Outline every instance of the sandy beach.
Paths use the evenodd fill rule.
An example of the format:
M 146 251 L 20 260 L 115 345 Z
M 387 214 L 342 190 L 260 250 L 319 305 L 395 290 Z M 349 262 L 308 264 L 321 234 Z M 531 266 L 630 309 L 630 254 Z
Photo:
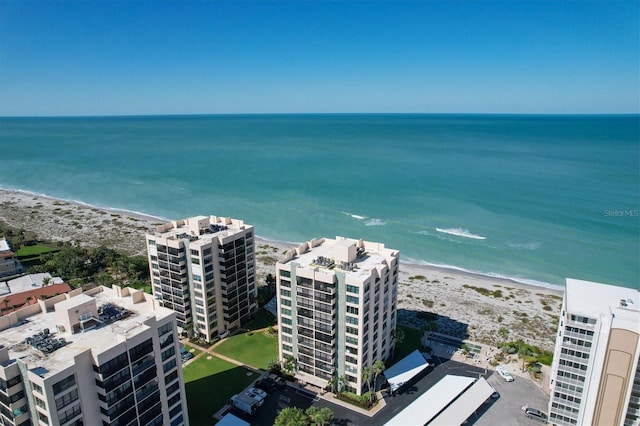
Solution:
M 418 327 L 427 323 L 415 317 L 417 312 L 430 312 L 438 314 L 438 332 L 464 337 L 476 342 L 494 345 L 505 340 L 515 340 L 519 338 L 545 349 L 553 349 L 558 315 L 561 308 L 562 292 L 554 289 L 529 286 L 509 280 L 476 275 L 459 271 L 413 264 L 401 263 L 398 293 L 398 323 Z M 33 231 L 40 239 L 71 241 L 90 246 L 105 245 L 133 255 L 146 255 L 144 235 L 166 220 L 158 218 L 119 210 L 99 208 L 17 191 L 0 190 L 0 220 L 13 227 Z M 270 241 L 259 238 L 260 230 L 256 229 L 257 282 L 262 285 L 267 274 L 274 272 L 274 265 L 293 244 Z M 215 214 L 215 212 L 193 212 L 193 214 Z M 402 253 L 402 247 L 393 247 Z M 357 239 L 358 235 L 346 235 Z

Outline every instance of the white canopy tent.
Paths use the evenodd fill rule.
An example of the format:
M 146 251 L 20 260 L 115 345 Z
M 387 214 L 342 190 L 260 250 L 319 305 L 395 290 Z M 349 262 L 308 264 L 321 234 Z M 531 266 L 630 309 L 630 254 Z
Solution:
M 420 351 L 416 350 L 408 355 L 385 371 L 384 374 L 390 386 L 391 391 L 394 391 L 417 375 L 429 366 L 428 362 Z

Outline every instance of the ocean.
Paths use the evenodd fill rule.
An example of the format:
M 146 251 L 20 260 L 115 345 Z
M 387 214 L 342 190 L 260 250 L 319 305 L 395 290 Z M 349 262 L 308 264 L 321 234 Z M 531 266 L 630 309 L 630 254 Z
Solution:
M 255 226 L 256 234 L 267 239 L 294 242 L 337 235 L 380 242 L 401 252 L 403 261 L 449 267 L 543 286 L 562 286 L 568 277 L 638 288 L 640 280 L 640 121 L 638 115 L 603 116 L 409 114 L 243 115 L 63 118 L 0 118 L 0 186 L 98 206 L 128 210 L 169 219 L 178 219 L 202 214 L 235 217 Z

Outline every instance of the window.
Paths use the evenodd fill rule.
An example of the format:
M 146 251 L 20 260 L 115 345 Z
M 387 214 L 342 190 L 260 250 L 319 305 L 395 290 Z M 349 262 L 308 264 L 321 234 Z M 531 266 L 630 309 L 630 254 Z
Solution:
M 359 297 L 351 296 L 347 295 L 346 298 L 347 303 L 358 304 L 359 304 Z
M 359 288 L 357 286 L 347 285 L 347 291 L 348 293 L 352 293 L 359 294 Z
M 291 297 L 291 291 L 283 289 L 281 289 L 281 295 L 285 297 Z
M 39 398 L 34 396 L 34 400 L 35 400 L 37 406 L 46 410 L 46 405 L 45 401 L 44 401 Z
M 31 382 L 31 386 L 33 390 L 41 394 L 43 394 L 43 390 L 41 386 L 33 382 Z
M 56 394 L 60 393 L 69 388 L 75 385 L 76 382 L 73 374 L 69 376 L 54 384 L 53 387 L 54 394 Z
M 359 309 L 357 307 L 347 306 L 347 310 L 346 308 L 347 313 L 357 315 L 359 314 Z
M 283 277 L 290 277 L 290 271 L 284 270 L 280 270 L 280 276 Z
M 346 317 L 346 322 L 349 324 L 358 325 L 358 318 L 353 317 L 349 316 Z
M 47 416 L 40 412 L 38 412 L 38 415 L 39 421 L 47 425 L 49 424 L 49 420 Z
M 358 329 L 356 328 L 347 326 L 346 328 L 346 332 L 352 334 L 358 335 Z
M 73 390 L 56 399 L 56 407 L 58 410 L 70 404 L 76 400 L 78 399 L 78 393 L 77 389 L 73 389 Z

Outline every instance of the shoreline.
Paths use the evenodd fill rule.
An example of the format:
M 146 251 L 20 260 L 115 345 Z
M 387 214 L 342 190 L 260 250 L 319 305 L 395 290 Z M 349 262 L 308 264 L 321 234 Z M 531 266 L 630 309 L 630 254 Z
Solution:
M 538 286 L 505 277 L 494 277 L 463 270 L 402 260 L 402 250 L 398 288 L 398 323 L 418 328 L 427 323 L 415 317 L 417 312 L 428 311 L 439 315 L 437 323 L 439 331 L 453 335 L 467 336 L 469 340 L 495 345 L 501 341 L 521 339 L 545 349 L 552 349 L 555 342 L 555 330 L 562 300 L 563 288 Z M 43 194 L 11 189 L 0 189 L 0 219 L 11 226 L 33 232 L 39 239 L 73 241 L 90 246 L 105 245 L 133 255 L 147 255 L 144 234 L 155 231 L 156 226 L 171 220 L 139 212 L 107 207 L 100 207 L 81 202 L 59 199 Z M 267 275 L 275 272 L 274 264 L 290 249 L 300 244 L 256 236 L 256 283 L 263 285 Z
M 427 261 L 412 259 L 402 259 L 401 255 L 400 263 L 409 267 L 423 268 L 441 272 L 459 275 L 466 275 L 483 279 L 499 280 L 520 286 L 526 286 L 534 289 L 539 288 L 560 292 L 564 292 L 564 286 L 520 277 L 514 277 L 491 273 L 486 273 L 469 270 L 451 265 L 444 265 L 434 264 Z M 170 222 L 172 219 L 156 216 L 146 213 L 122 208 L 97 206 L 77 200 L 71 200 L 58 198 L 45 194 L 22 190 L 17 190 L 0 187 L 0 204 L 7 193 L 18 194 L 46 199 L 52 202 L 61 202 L 86 207 L 92 209 L 96 209 L 134 217 L 142 220 L 160 223 Z M 255 238 L 265 243 L 269 243 L 280 246 L 289 246 L 293 249 L 306 241 L 294 242 L 261 236 L 256 234 Z M 316 236 L 310 238 L 320 238 Z

